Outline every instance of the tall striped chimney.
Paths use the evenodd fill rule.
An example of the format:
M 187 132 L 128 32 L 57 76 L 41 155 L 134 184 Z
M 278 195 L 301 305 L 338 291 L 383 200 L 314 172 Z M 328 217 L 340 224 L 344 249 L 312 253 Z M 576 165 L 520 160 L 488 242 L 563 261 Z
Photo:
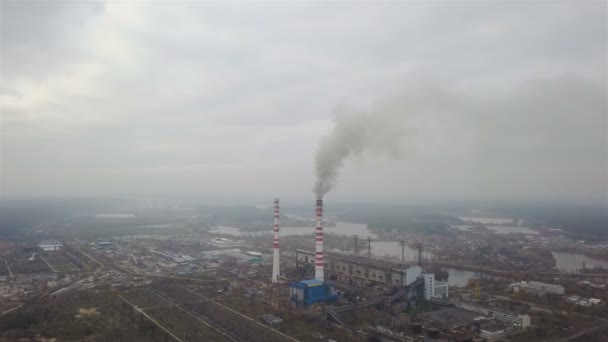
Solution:
M 324 265 L 323 232 L 323 199 L 317 199 L 316 204 L 316 231 L 315 266 L 315 279 L 319 280 L 324 281 Z
M 279 253 L 280 253 L 279 244 L 279 199 L 275 197 L 274 204 L 274 223 L 273 228 L 274 232 L 273 249 L 274 247 L 273 258 L 272 282 L 277 283 L 279 279 L 280 272 Z

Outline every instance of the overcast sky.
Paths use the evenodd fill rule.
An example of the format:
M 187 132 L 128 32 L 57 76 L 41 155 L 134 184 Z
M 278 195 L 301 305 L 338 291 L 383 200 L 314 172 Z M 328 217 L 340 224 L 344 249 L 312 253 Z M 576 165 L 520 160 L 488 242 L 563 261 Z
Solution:
M 404 117 L 396 123 L 412 133 L 394 142 L 397 155 L 367 151 L 347 160 L 329 199 L 366 201 L 476 198 L 608 202 L 607 1 L 466 2 L 240 3 L 165 2 L 123 3 L 1 1 L 1 62 L 0 193 L 4 196 L 112 196 L 162 194 L 185 194 L 206 197 L 313 199 L 314 155 L 321 139 L 333 130 L 338 105 L 372 113 L 387 106 Z

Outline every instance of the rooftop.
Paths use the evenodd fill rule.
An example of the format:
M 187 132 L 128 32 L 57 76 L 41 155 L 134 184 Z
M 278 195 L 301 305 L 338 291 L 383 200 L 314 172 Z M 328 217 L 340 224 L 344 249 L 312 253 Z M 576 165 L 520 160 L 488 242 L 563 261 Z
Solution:
M 312 279 L 308 280 L 304 280 L 299 282 L 305 284 L 307 285 L 310 286 L 318 286 L 323 284 L 324 282 L 320 280 L 316 279 Z

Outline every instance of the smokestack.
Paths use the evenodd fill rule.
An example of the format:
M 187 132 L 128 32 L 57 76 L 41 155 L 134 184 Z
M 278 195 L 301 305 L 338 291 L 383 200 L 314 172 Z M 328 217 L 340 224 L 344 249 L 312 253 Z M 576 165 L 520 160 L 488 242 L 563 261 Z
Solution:
M 315 279 L 319 280 L 324 281 L 324 269 L 323 234 L 323 199 L 317 199 L 316 204 L 316 232 L 315 267 Z
M 273 246 L 274 250 L 273 259 L 272 282 L 277 283 L 279 279 L 280 272 L 279 253 L 280 252 L 279 245 L 279 199 L 275 197 L 274 204 L 274 226 L 273 224 L 274 235 Z

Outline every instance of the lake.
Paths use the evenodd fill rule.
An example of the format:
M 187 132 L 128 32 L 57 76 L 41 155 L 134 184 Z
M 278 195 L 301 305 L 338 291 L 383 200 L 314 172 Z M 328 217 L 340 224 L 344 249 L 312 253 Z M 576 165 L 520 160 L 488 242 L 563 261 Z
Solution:
M 586 268 L 601 267 L 608 268 L 608 261 L 598 259 L 586 256 L 582 254 L 575 253 L 553 252 L 551 253 L 556 261 L 556 268 L 563 272 L 575 272 L 581 269 L 584 261 Z

